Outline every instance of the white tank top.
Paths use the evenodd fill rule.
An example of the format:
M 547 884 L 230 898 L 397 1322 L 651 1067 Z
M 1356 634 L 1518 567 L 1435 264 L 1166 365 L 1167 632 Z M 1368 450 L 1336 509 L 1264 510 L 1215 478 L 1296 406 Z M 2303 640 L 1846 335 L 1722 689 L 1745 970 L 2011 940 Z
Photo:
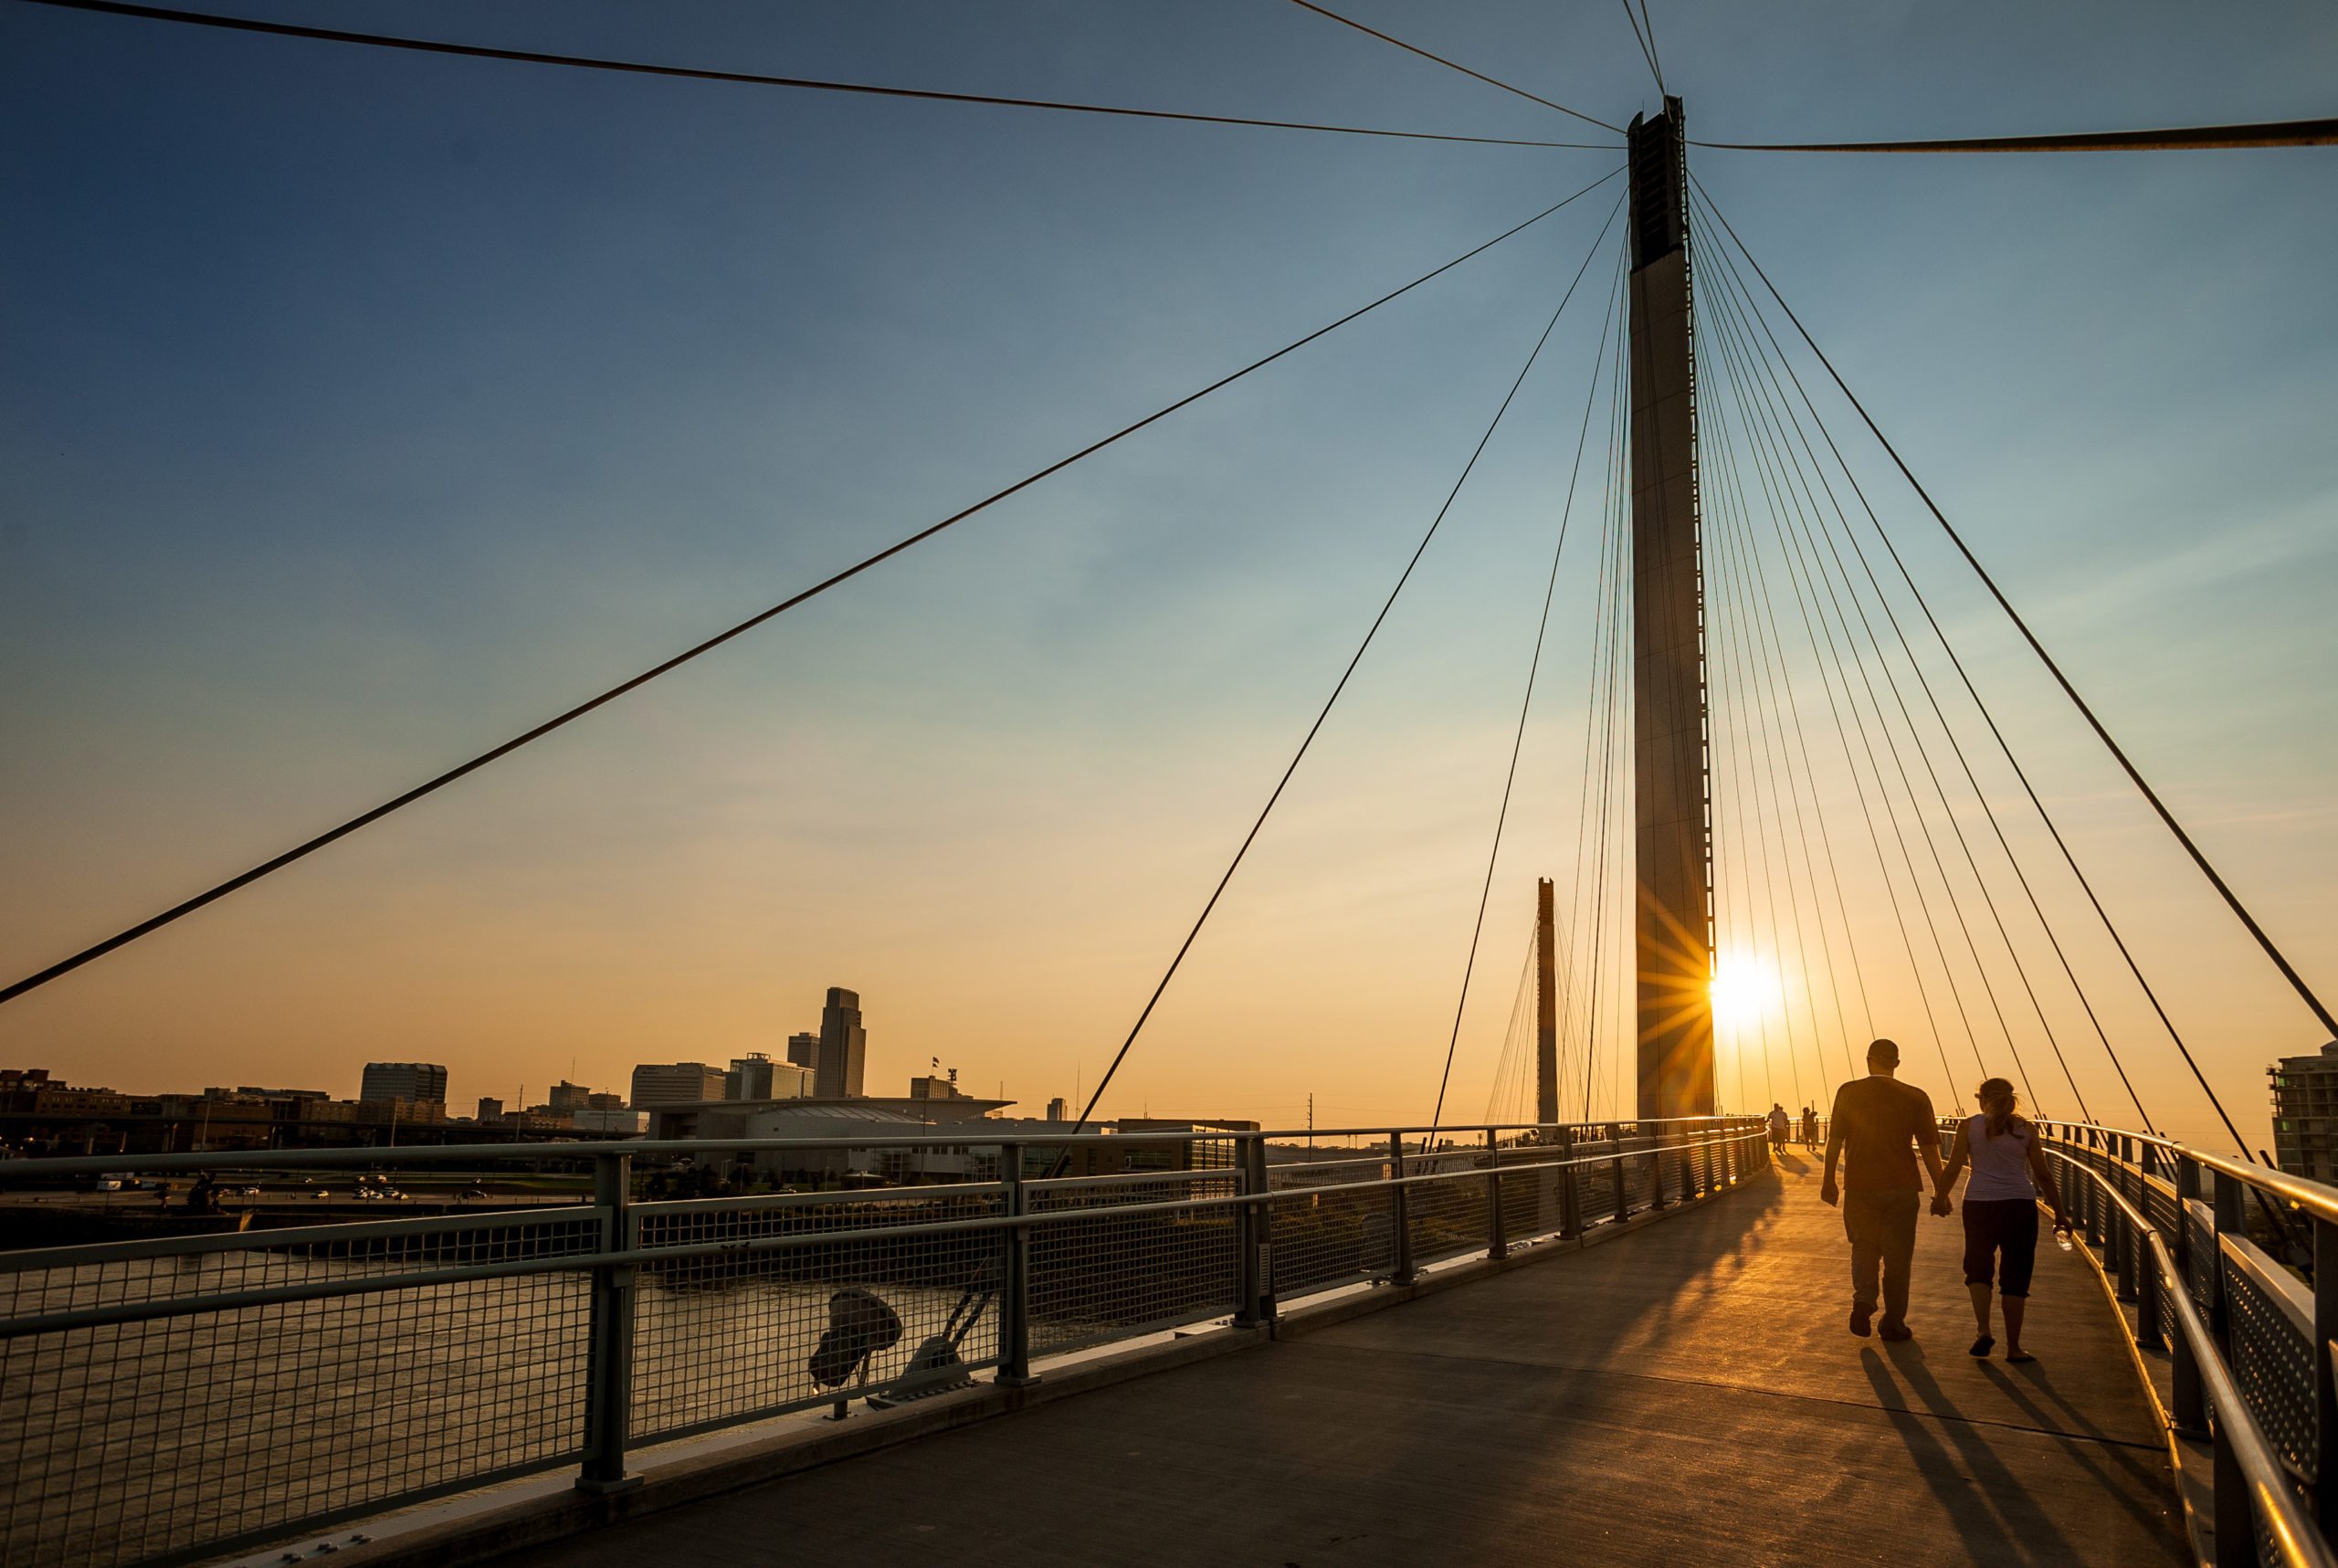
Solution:
M 1986 1115 L 1974 1115 L 1964 1125 L 1971 1171 L 1964 1194 L 1966 1201 L 2032 1200 L 2038 1195 L 2028 1165 L 2028 1154 L 2035 1131 L 2028 1123 L 2016 1120 L 2004 1133 L 1991 1136 Z

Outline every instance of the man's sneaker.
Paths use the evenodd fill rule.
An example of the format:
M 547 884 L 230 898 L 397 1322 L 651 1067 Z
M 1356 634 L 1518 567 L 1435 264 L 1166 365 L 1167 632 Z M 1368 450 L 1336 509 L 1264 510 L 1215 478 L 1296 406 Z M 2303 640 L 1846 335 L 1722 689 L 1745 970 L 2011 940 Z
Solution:
M 1912 1331 L 1903 1323 L 1887 1320 L 1879 1326 L 1878 1332 L 1881 1339 L 1888 1342 L 1906 1342 L 1913 1339 Z
M 1849 1315 L 1848 1329 L 1853 1335 L 1863 1338 L 1870 1334 L 1870 1322 L 1873 1308 L 1855 1303 Z

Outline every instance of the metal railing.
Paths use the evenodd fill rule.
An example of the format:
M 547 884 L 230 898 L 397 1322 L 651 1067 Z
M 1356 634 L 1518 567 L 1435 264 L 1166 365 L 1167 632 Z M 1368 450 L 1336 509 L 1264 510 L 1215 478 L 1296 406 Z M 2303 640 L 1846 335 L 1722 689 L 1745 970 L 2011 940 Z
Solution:
M 2170 1357 L 2175 1427 L 2212 1442 L 2215 1551 L 2218 1568 L 2260 1563 L 2331 1568 L 2330 1540 L 2338 1531 L 2338 1371 L 2331 1354 L 2338 1331 L 2338 1190 L 2143 1134 L 2079 1124 L 2044 1123 L 2044 1147 L 2056 1163 L 2064 1209 L 2092 1242 L 2120 1300 L 2135 1305 L 2137 1343 Z M 2251 1195 L 2273 1249 L 2248 1235 Z M 2295 1257 L 2305 1277 L 2274 1255 Z
M 0 1162 L 0 1186 L 87 1173 L 156 1174 L 229 1168 L 278 1177 L 351 1166 L 478 1170 L 564 1162 L 590 1171 L 586 1201 L 142 1239 L 0 1251 L 0 1564 L 104 1564 L 188 1563 L 490 1483 L 574 1467 L 586 1489 L 627 1487 L 630 1449 L 792 1412 L 912 1399 L 969 1384 L 975 1371 L 1025 1384 L 1043 1358 L 1206 1321 L 1260 1327 L 1293 1299 L 1374 1283 L 1407 1284 L 1433 1265 L 1585 1231 L 1731 1187 L 1770 1162 L 1756 1118 L 1666 1122 L 985 1138 L 977 1122 L 912 1137 L 616 1142 Z M 976 1179 L 820 1191 L 770 1191 L 643 1201 L 636 1164 L 722 1156 L 740 1168 L 800 1169 L 819 1155 L 932 1153 Z M 1139 1150 L 1173 1168 L 1053 1175 L 1068 1152 L 1103 1164 Z M 1291 1161 L 1288 1145 L 1311 1136 L 1322 1157 Z

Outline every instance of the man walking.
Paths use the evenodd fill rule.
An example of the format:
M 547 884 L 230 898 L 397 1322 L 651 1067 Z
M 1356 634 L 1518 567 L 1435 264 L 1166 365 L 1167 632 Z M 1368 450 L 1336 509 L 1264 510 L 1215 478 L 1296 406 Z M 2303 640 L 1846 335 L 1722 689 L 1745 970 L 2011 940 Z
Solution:
M 1905 1319 L 1915 1231 L 1922 1187 L 1917 1157 L 1937 1193 L 1942 1174 L 1937 1121 L 1928 1094 L 1894 1078 L 1901 1056 L 1894 1041 L 1879 1037 L 1867 1048 L 1869 1076 L 1842 1085 L 1834 1100 L 1820 1196 L 1830 1205 L 1842 1201 L 1845 1227 L 1852 1250 L 1853 1305 L 1848 1327 L 1854 1335 L 1867 1337 L 1878 1303 L 1878 1273 L 1880 1268 L 1882 1318 L 1876 1331 L 1886 1342 L 1911 1339 Z M 1843 1189 L 1837 1184 L 1838 1160 L 1848 1150 Z

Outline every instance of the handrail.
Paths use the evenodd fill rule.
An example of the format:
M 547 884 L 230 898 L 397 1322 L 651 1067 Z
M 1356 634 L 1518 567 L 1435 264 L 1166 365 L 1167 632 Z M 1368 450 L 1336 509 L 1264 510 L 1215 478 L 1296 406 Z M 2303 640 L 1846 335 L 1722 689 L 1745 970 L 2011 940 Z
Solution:
M 2258 1515 L 2263 1518 L 2281 1563 L 2292 1568 L 2338 1568 L 2338 1560 L 2293 1489 L 2288 1470 L 2269 1444 L 2227 1365 L 2216 1338 L 2202 1315 L 2166 1239 L 2142 1211 L 2101 1172 L 2052 1141 L 2045 1148 L 2104 1193 L 2143 1244 L 2160 1278 L 2160 1295 L 2169 1302 L 2215 1415 L 2215 1442 L 2238 1466 Z M 2220 1510 L 2219 1558 L 2237 1549 L 2221 1538 L 2232 1517 Z M 2254 1561 L 2257 1552 L 2252 1531 L 2245 1560 Z
M 226 1150 L 152 1154 L 43 1156 L 0 1161 L 0 1186 L 49 1175 L 163 1173 L 219 1169 L 245 1170 L 334 1168 L 350 1165 L 418 1165 L 529 1160 L 590 1162 L 601 1156 L 752 1152 L 960 1148 L 1038 1148 L 1053 1150 L 1069 1145 L 1126 1147 L 1133 1141 L 1200 1142 L 1363 1136 L 1384 1138 L 1425 1132 L 1481 1135 L 1503 1131 L 1568 1131 L 1588 1127 L 1684 1128 L 1720 1131 L 1758 1120 L 1748 1115 L 1561 1123 L 1473 1124 L 1339 1130 L 1145 1130 L 1126 1133 L 984 1133 L 981 1120 L 936 1126 L 922 1132 L 796 1138 L 738 1138 L 645 1139 L 280 1150 Z M 1448 1151 L 1432 1148 L 1422 1152 L 1432 1156 Z
M 565 1352 L 528 1375 L 574 1403 L 574 1433 L 522 1445 L 527 1473 L 574 1464 L 589 1492 L 627 1485 L 627 1447 L 857 1398 L 963 1384 L 981 1367 L 1012 1388 L 1035 1379 L 1035 1324 L 1052 1352 L 1214 1320 L 1252 1331 L 1274 1323 L 1285 1301 L 1364 1284 L 1413 1285 L 1426 1269 L 1473 1254 L 1497 1268 L 1523 1247 L 1568 1239 L 1732 1190 L 1770 1164 L 1763 1122 L 1747 1117 L 1558 1125 L 1512 1145 L 1492 1125 L 1425 1152 L 1377 1129 L 1364 1179 L 1329 1188 L 1274 1186 L 1265 1131 L 1164 1133 L 1164 1142 L 1227 1144 L 1232 1162 L 1207 1168 L 1035 1181 L 1016 1149 L 1061 1147 L 1062 1135 L 981 1136 L 977 1123 L 912 1137 L 639 1142 L 484 1151 L 507 1164 L 535 1155 L 592 1159 L 591 1203 L 47 1247 L 0 1254 L 11 1312 L 0 1314 L 0 1344 L 79 1334 L 119 1352 L 88 1361 L 114 1384 L 165 1394 L 174 1379 L 237 1376 L 232 1362 L 192 1367 L 133 1325 L 237 1321 L 227 1314 L 274 1313 L 324 1338 L 426 1317 L 485 1323 L 518 1291 Z M 858 1149 L 870 1145 L 1005 1148 L 995 1180 L 638 1202 L 629 1155 L 653 1151 Z M 481 1422 L 480 1462 L 417 1489 L 400 1473 L 331 1469 L 373 1436 L 324 1433 L 330 1482 L 225 1522 L 162 1515 L 172 1499 L 129 1490 L 142 1510 L 91 1560 L 159 1562 L 224 1553 L 505 1475 Z M 798 1284 L 779 1338 L 810 1359 L 780 1384 L 711 1399 L 636 1401 L 635 1354 L 700 1353 L 703 1324 L 669 1310 L 676 1296 L 734 1278 Z M 821 1293 L 845 1284 L 890 1291 L 907 1326 L 939 1331 L 949 1350 L 928 1366 L 930 1340 L 914 1336 L 880 1370 L 869 1348 L 850 1385 L 820 1377 L 813 1342 Z M 481 1152 L 440 1147 L 24 1161 L 4 1173 L 445 1162 Z M 253 1393 L 267 1442 L 313 1441 L 302 1363 L 277 1349 Z M 14 1559 L 72 1504 L 53 1488 L 0 1521 L 0 1554 Z M 103 1410 L 50 1434 L 67 1457 L 109 1432 Z M 58 1408 L 79 1409 L 65 1391 L 87 1369 L 66 1358 Z M 829 1334 L 839 1323 L 839 1289 L 826 1302 Z M 442 1427 L 425 1422 L 405 1435 L 423 1443 Z M 661 1291 L 654 1310 L 637 1310 L 637 1295 Z M 985 1317 L 984 1340 L 958 1342 Z
M 2277 1197 L 2317 1219 L 2338 1223 L 2338 1188 L 2299 1177 L 2270 1166 L 2237 1160 L 2154 1135 L 2091 1123 L 2042 1121 L 2038 1124 L 2059 1142 L 2074 1142 L 2069 1134 L 2108 1134 L 2159 1149 L 2173 1157 L 2181 1155 L 2200 1166 Z

